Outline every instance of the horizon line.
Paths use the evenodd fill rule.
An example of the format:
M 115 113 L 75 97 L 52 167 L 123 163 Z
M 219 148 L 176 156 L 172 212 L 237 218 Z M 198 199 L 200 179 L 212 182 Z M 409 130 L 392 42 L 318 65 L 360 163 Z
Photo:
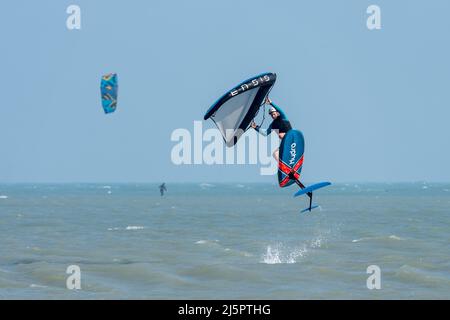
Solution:
M 166 181 L 160 180 L 162 181 L 0 181 L 0 185 L 3 184 L 155 184 L 162 183 L 181 184 L 185 183 L 194 184 L 200 184 L 204 183 L 211 184 L 256 184 L 278 184 L 277 180 L 273 182 L 249 181 Z M 450 183 L 450 181 L 438 181 L 416 180 L 412 180 L 404 181 L 406 180 L 390 181 L 369 181 L 371 180 L 364 181 L 362 180 L 358 181 L 331 181 L 332 184 L 374 184 L 381 183 L 386 184 L 409 183 L 428 183 L 428 184 L 432 183 L 441 184 Z

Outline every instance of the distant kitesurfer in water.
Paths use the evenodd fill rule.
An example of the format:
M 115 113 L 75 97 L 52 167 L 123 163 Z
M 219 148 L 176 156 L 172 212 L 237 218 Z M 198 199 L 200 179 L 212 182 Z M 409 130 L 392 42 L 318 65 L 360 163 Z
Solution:
M 164 183 L 159 186 L 159 187 L 161 195 L 162 196 L 163 196 L 165 191 L 167 191 L 167 189 L 165 185 L 165 183 Z
M 256 125 L 254 121 L 251 123 L 251 127 L 253 128 L 261 134 L 267 136 L 275 129 L 281 141 L 285 135 L 288 131 L 292 129 L 292 127 L 284 112 L 277 105 L 273 103 L 269 97 L 267 97 L 264 103 L 272 106 L 269 109 L 269 113 L 273 120 L 272 122 L 266 130 L 260 128 L 260 126 Z M 273 152 L 273 157 L 279 162 L 279 147 Z

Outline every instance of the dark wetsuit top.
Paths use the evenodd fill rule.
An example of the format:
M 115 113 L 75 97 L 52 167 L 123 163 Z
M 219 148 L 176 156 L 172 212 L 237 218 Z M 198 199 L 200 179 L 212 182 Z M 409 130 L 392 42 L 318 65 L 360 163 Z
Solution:
M 279 133 L 287 133 L 290 129 L 291 131 L 292 127 L 289 121 L 283 111 L 276 105 L 272 102 L 271 104 L 280 114 L 280 116 L 275 119 L 269 126 L 266 130 L 262 129 L 258 126 L 254 129 L 256 130 L 260 133 L 265 136 L 268 136 L 272 131 L 273 130 L 278 130 Z
M 159 186 L 160 191 L 161 195 L 162 196 L 163 196 L 165 191 L 167 191 L 167 189 L 165 185 L 165 183 L 163 183 L 163 184 Z

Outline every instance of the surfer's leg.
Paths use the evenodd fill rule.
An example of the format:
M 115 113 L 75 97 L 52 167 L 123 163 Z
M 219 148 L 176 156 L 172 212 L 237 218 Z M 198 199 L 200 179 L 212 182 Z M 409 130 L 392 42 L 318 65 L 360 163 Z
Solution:
M 279 160 L 279 148 L 278 148 L 273 152 L 273 156 L 278 163 Z

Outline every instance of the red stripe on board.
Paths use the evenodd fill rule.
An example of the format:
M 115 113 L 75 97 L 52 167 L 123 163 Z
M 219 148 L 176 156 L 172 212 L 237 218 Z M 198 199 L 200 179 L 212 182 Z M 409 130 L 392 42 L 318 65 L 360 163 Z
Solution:
M 284 187 L 290 180 L 289 176 L 285 176 L 287 177 L 283 179 L 280 183 L 280 187 Z
M 288 175 L 289 175 L 290 171 L 291 173 L 291 168 L 287 165 L 281 161 L 279 163 L 279 169 L 284 173 Z

